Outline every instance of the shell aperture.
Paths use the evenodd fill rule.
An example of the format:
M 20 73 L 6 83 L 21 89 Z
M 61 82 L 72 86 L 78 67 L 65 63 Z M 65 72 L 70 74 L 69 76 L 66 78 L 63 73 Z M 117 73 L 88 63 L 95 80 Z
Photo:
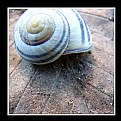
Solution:
M 84 20 L 82 18 L 77 12 L 76 14 L 76 10 L 70 9 L 48 9 L 46 8 L 42 9 L 36 8 L 32 8 L 27 10 L 26 10 L 19 19 L 16 24 L 14 34 L 14 40 L 16 47 L 16 49 L 22 58 L 26 60 L 31 63 L 39 65 L 50 63 L 58 59 L 61 55 L 66 54 L 68 54 L 82 52 L 90 50 L 92 46 L 91 35 L 89 29 L 86 24 Z

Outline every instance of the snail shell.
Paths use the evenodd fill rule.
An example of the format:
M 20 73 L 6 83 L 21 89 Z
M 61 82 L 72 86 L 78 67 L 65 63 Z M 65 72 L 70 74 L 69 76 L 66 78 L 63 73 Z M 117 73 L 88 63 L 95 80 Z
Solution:
M 30 62 L 31 63 L 39 65 L 50 63 L 56 60 L 62 55 L 64 55 L 74 53 L 78 53 L 88 51 L 92 48 L 92 40 L 91 35 L 89 29 L 84 20 L 80 15 L 75 9 L 67 9 L 61 8 L 57 9 L 53 9 L 41 8 L 43 9 L 36 8 L 32 8 L 27 10 L 21 15 L 21 16 L 17 22 L 15 27 L 14 34 L 14 40 L 16 49 L 22 58 Z

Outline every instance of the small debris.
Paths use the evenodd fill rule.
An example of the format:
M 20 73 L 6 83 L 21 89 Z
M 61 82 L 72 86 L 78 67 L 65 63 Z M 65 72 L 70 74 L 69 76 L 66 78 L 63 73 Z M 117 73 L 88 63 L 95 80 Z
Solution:
M 72 98 L 71 100 L 70 98 L 70 102 L 73 102 Z
M 113 103 L 110 103 L 111 106 Z
M 109 19 L 110 21 L 114 22 L 114 17 L 110 17 Z
M 62 67 L 62 71 L 65 71 L 64 67 L 63 69 Z
M 68 105 L 73 104 L 73 100 L 71 98 L 68 103 Z
M 115 40 L 113 39 L 112 37 L 111 41 Z
M 110 54 L 109 57 L 112 57 Z
M 40 92 L 37 92 L 37 94 L 40 94 Z
M 15 60 L 15 58 L 12 59 Z
M 91 31 L 91 34 L 95 33 L 93 32 L 95 31 Z
M 81 80 L 80 76 L 78 79 Z
M 78 73 L 80 74 L 82 72 L 79 71 Z
M 62 67 L 65 65 L 61 64 Z

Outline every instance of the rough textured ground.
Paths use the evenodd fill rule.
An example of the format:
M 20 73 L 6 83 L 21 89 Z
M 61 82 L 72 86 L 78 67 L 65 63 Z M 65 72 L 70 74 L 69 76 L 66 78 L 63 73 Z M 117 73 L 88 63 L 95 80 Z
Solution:
M 69 55 L 67 56 L 63 56 L 56 61 L 50 64 L 41 66 L 37 66 L 30 64 L 22 59 L 15 50 L 13 40 L 13 32 L 15 24 L 18 19 L 20 15 L 20 11 L 16 10 L 10 10 L 9 15 L 9 106 L 8 114 L 13 114 L 114 114 L 114 95 L 115 91 L 114 80 L 114 23 L 114 9 L 78 9 L 79 13 L 83 16 L 89 27 L 91 31 L 92 35 L 93 44 L 93 48 L 91 52 L 76 54 Z

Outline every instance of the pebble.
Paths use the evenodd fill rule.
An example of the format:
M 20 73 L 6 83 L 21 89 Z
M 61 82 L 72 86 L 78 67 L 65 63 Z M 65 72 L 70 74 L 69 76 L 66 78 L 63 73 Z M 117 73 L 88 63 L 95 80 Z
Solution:
M 113 103 L 110 103 L 111 106 Z
M 66 69 L 63 68 L 62 70 L 64 71 Z
M 112 57 L 110 54 L 109 57 Z
M 71 98 L 70 101 L 69 100 L 68 105 L 73 103 L 73 100 Z
M 62 67 L 65 65 L 61 64 Z
M 77 73 L 82 73 L 80 71 Z

